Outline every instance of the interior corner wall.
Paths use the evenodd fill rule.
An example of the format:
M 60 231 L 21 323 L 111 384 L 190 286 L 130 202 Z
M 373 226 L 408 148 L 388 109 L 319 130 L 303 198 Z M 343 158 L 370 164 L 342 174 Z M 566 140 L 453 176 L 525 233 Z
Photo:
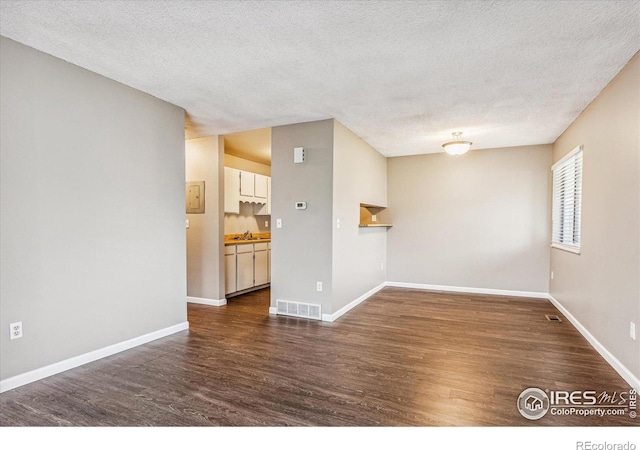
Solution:
M 332 279 L 332 243 L 333 119 L 276 127 L 272 128 L 272 222 L 282 221 L 282 228 L 272 227 L 271 234 L 272 245 L 271 256 L 271 305 L 276 306 L 276 299 L 321 304 L 323 313 L 331 311 Z M 305 161 L 301 164 L 293 164 L 294 147 L 305 147 Z M 294 204 L 299 201 L 307 202 L 307 210 L 296 210 Z M 316 282 L 323 282 L 323 292 L 316 292 Z
M 332 313 L 339 310 L 386 281 L 386 264 L 387 228 L 360 228 L 360 203 L 365 203 L 383 206 L 387 206 L 387 159 L 338 121 L 334 121 L 333 204 L 333 249 L 332 284 L 333 288 Z M 335 226 L 340 219 L 340 229 Z
M 184 147 L 184 111 L 180 108 L 106 78 L 0 36 L 0 248 L 0 271 L 2 279 L 0 290 L 0 378 L 4 380 L 58 362 L 169 327 L 185 324 L 186 318 Z M 9 323 L 23 322 L 23 338 L 9 340 Z
M 635 341 L 630 338 L 630 321 L 640 328 L 640 52 L 629 62 L 556 141 L 553 147 L 553 161 L 557 161 L 578 145 L 583 145 L 583 178 L 581 240 L 581 255 L 552 248 L 551 253 L 551 268 L 554 272 L 554 279 L 550 281 L 550 294 L 563 306 L 613 355 L 636 377 L 640 379 L 640 335 Z
M 471 152 L 459 157 L 453 157 L 444 153 L 388 158 L 389 208 L 393 224 L 387 235 L 387 277 L 389 281 L 469 288 L 477 288 L 544 293 L 548 292 L 550 225 L 551 144 L 510 148 L 486 149 Z
M 187 296 L 210 300 L 220 300 L 225 298 L 224 285 L 224 265 L 220 258 L 224 241 L 223 216 L 223 187 L 221 183 L 223 179 L 224 167 L 223 163 L 224 155 L 220 149 L 218 135 L 187 140 L 185 145 L 186 169 L 186 181 L 205 181 L 205 212 L 201 214 L 185 214 L 191 225 L 187 230 Z

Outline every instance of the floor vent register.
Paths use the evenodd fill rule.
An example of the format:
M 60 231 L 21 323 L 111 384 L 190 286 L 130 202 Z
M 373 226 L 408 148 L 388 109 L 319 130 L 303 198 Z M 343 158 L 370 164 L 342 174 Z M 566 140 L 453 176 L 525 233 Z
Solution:
M 321 305 L 283 300 L 276 300 L 277 314 L 311 319 L 317 320 L 321 320 Z

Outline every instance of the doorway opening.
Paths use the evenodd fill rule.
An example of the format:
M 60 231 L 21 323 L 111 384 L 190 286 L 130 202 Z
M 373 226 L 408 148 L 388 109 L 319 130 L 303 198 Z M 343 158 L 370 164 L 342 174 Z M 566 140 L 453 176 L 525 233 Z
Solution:
M 225 296 L 230 306 L 247 302 L 266 301 L 264 307 L 268 312 L 269 304 L 269 290 L 271 278 L 271 127 L 228 134 L 223 136 L 224 146 L 224 250 L 225 272 Z

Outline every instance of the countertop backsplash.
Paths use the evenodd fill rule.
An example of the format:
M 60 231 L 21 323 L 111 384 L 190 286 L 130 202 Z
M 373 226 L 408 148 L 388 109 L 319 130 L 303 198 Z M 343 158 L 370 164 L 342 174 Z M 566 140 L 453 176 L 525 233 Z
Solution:
M 225 235 L 236 234 L 241 234 L 247 231 L 254 233 L 261 233 L 270 232 L 271 228 L 271 217 L 267 215 L 254 216 L 253 211 L 254 206 L 252 203 L 242 202 L 240 205 L 240 214 L 225 214 L 224 223 L 224 231 Z M 269 226 L 265 226 L 265 222 L 269 222 Z

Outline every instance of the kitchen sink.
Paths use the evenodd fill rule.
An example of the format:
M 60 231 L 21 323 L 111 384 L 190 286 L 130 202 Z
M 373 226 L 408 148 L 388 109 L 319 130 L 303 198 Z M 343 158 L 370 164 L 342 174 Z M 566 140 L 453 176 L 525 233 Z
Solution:
M 243 241 L 260 240 L 269 240 L 270 238 L 257 237 L 253 237 L 251 238 L 244 238 L 246 239 L 240 238 L 235 238 L 232 240 Z

